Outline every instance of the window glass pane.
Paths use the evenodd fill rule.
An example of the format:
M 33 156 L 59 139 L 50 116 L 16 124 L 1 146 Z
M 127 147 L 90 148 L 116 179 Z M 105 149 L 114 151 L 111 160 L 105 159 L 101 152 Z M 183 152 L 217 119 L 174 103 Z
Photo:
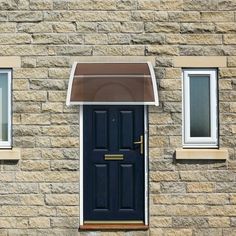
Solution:
M 8 141 L 8 74 L 6 73 L 0 73 L 0 141 Z
M 190 76 L 190 136 L 193 137 L 210 137 L 211 135 L 210 118 L 210 77 L 208 76 Z

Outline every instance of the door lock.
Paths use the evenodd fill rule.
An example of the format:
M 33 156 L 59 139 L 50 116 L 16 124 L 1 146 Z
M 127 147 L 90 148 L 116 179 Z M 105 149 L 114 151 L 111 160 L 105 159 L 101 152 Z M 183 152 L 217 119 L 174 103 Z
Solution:
M 142 155 L 144 151 L 144 144 L 143 135 L 140 135 L 140 141 L 137 141 L 133 143 L 136 144 L 140 144 L 140 154 Z

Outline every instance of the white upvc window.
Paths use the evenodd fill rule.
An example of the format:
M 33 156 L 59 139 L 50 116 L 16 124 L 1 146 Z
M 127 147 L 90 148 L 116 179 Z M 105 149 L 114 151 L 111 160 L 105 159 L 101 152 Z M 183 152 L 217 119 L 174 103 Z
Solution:
M 11 146 L 11 96 L 11 87 L 12 73 L 11 69 L 0 69 L 0 148 L 10 148 Z
M 218 148 L 218 116 L 217 99 L 217 69 L 184 69 L 183 72 L 183 147 L 190 148 Z

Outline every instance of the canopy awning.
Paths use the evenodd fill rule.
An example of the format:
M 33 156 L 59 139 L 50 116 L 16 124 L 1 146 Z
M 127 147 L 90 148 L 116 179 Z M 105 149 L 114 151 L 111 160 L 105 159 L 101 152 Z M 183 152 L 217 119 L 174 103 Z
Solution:
M 159 105 L 157 87 L 155 75 L 151 62 L 141 63 L 80 63 L 75 62 L 72 67 L 68 87 L 66 105 L 78 105 L 89 104 L 98 105 L 107 104 L 138 105 Z

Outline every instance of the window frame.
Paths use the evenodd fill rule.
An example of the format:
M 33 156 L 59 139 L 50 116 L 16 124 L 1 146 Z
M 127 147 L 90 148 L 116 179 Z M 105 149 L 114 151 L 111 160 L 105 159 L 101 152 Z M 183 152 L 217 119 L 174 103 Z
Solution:
M 11 114 L 12 106 L 12 69 L 3 68 L 0 68 L 0 74 L 7 74 L 8 82 L 8 116 L 8 140 L 6 141 L 0 141 L 0 149 L 12 148 L 12 118 Z M 1 116 L 1 112 L 0 114 Z
M 182 74 L 182 98 L 183 118 L 182 125 L 183 129 L 182 134 L 182 142 L 184 148 L 218 148 L 218 103 L 217 105 L 218 100 L 217 69 L 213 68 L 209 69 L 196 68 L 194 69 L 183 69 Z M 211 137 L 191 137 L 190 134 L 190 76 L 209 76 L 210 80 L 210 113 L 211 117 L 210 119 Z

